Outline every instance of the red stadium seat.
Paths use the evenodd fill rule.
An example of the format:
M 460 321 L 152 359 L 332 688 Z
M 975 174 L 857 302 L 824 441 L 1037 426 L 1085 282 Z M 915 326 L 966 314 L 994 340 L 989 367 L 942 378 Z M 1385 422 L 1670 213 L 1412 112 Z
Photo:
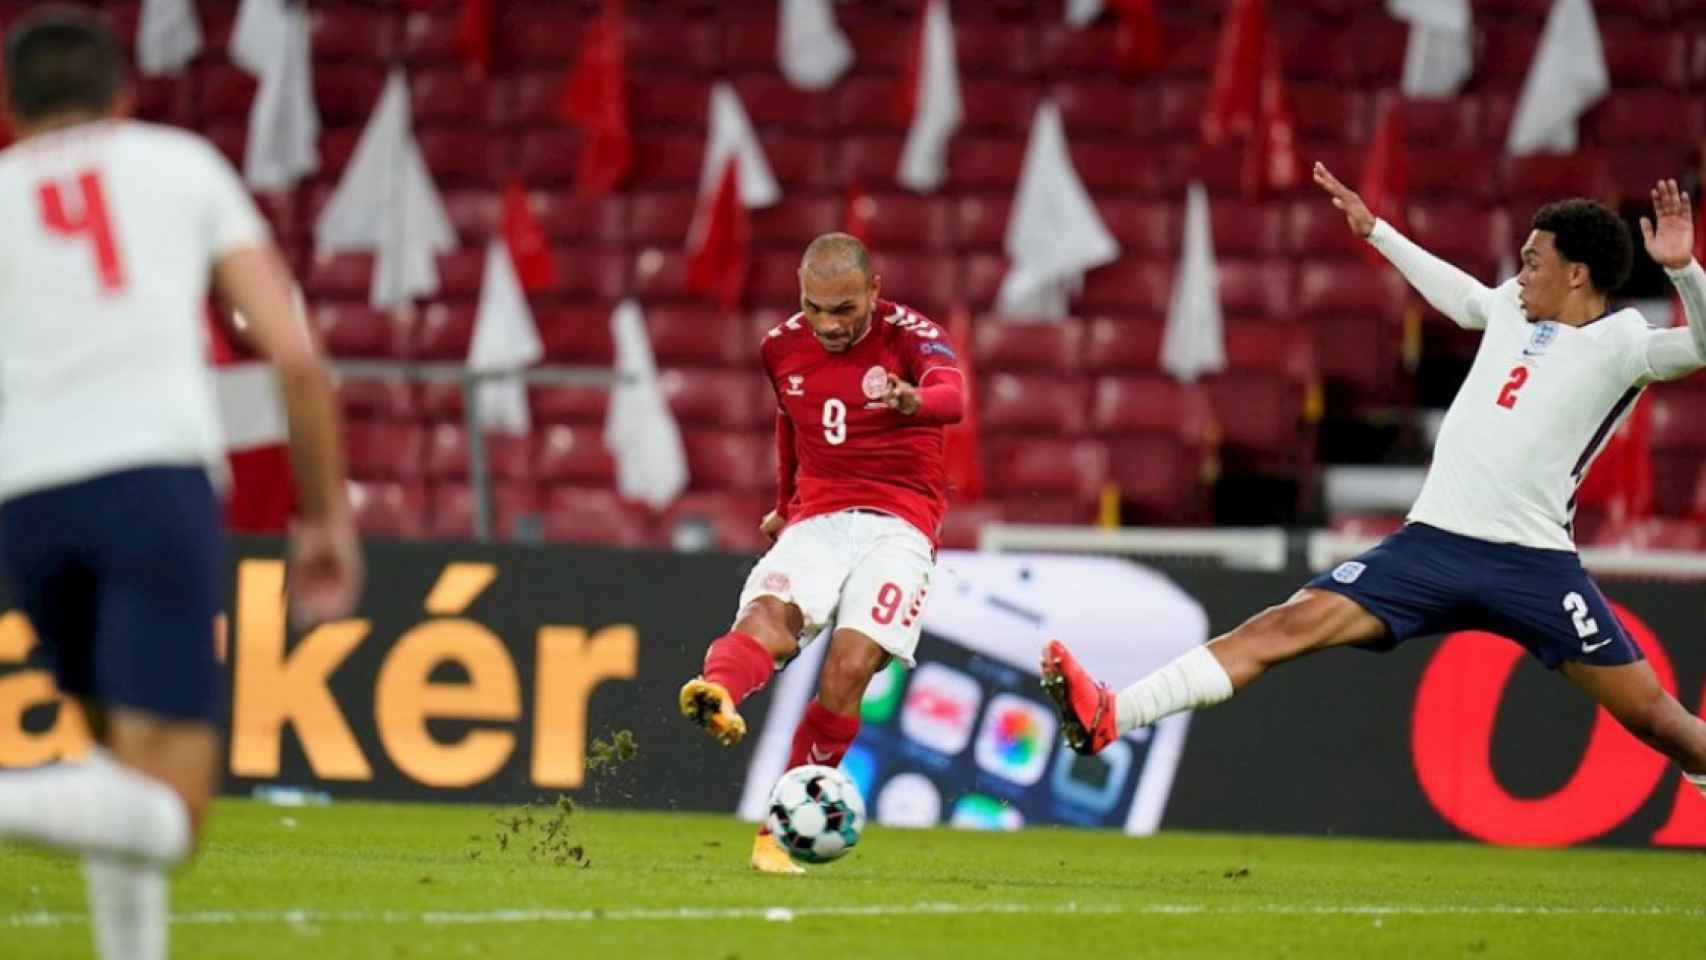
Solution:
M 1172 265 L 1164 261 L 1140 261 L 1128 257 L 1090 271 L 1086 276 L 1081 301 L 1081 311 L 1088 313 L 1105 313 L 1143 318 L 1164 316 L 1171 296 Z
M 474 298 L 478 296 L 483 281 L 486 256 L 484 247 L 464 246 L 437 257 L 436 265 L 439 278 L 439 297 Z
M 631 171 L 627 182 L 652 188 L 679 187 L 696 189 L 700 178 L 704 147 L 703 137 L 698 135 L 663 133 L 636 133 L 634 140 Z
M 827 195 L 785 195 L 780 202 L 764 209 L 752 211 L 750 219 L 753 239 L 758 244 L 791 249 L 797 254 L 816 236 L 840 228 L 846 203 L 839 197 Z
M 1016 85 L 1009 77 L 982 78 L 962 77 L 962 94 L 965 108 L 963 126 L 956 136 L 968 134 L 999 136 L 1023 139 L 1027 135 L 1041 95 L 1034 87 Z
M 786 195 L 790 191 L 805 189 L 827 189 L 839 186 L 843 181 L 837 171 L 839 152 L 831 142 L 817 137 L 791 135 L 764 131 L 759 134 L 762 148 L 773 173 Z
M 532 443 L 530 435 L 495 432 L 485 432 L 484 441 L 485 464 L 489 475 L 499 481 L 526 481 L 532 478 Z
M 489 115 L 489 92 L 487 83 L 470 76 L 462 69 L 446 68 L 420 71 L 410 75 L 412 117 L 416 124 L 463 124 L 484 127 Z
M 1204 385 L 1221 429 L 1222 455 L 1231 468 L 1243 471 L 1303 470 L 1313 462 L 1313 429 L 1304 424 L 1305 390 L 1284 373 L 1244 370 L 1205 378 Z
M 1213 415 L 1206 396 L 1197 385 L 1180 383 L 1169 375 L 1157 373 L 1101 378 L 1095 380 L 1089 425 L 1093 432 L 1104 435 L 1125 435 L 1147 433 L 1166 434 L 1199 447 L 1207 446 L 1214 430 Z
M 544 504 L 544 536 L 547 541 L 597 544 L 632 548 L 646 545 L 654 540 L 653 524 L 643 508 L 621 500 L 612 489 L 553 487 L 547 491 Z
M 423 381 L 418 388 L 418 410 L 420 419 L 460 423 L 464 421 L 464 402 L 463 385 L 457 380 L 435 380 Z
M 895 182 L 903 147 L 903 140 L 899 134 L 874 134 L 851 135 L 839 141 L 837 153 L 843 180 L 848 184 L 885 185 Z
M 401 51 L 406 61 L 412 65 L 440 62 L 445 63 L 459 62 L 461 55 L 457 38 L 458 17 L 446 7 L 435 10 L 412 11 L 403 17 L 401 31 Z
M 537 6 L 499 5 L 499 18 L 494 25 L 494 34 L 506 37 L 508 53 L 521 61 L 534 63 L 541 67 L 550 66 L 562 70 L 563 64 L 575 62 L 579 55 L 585 18 L 566 9 L 542 9 Z
M 467 436 L 460 423 L 439 422 L 428 427 L 424 469 L 426 478 L 433 481 L 466 481 L 469 476 L 469 454 Z
M 791 132 L 818 135 L 832 127 L 835 114 L 834 93 L 806 91 L 798 88 L 777 73 L 761 72 L 739 76 L 733 83 L 752 122 L 759 130 L 777 129 Z
M 417 416 L 415 385 L 405 380 L 391 377 L 361 377 L 357 378 L 339 378 L 336 387 L 340 410 L 346 420 L 367 419 L 407 421 Z
M 1459 96 L 1454 98 L 1399 100 L 1401 130 L 1406 143 L 1412 147 L 1431 147 L 1452 148 L 1471 147 L 1481 140 L 1482 102 L 1476 96 Z
M 1123 255 L 1163 259 L 1177 256 L 1182 236 L 1182 216 L 1178 206 L 1173 203 L 1126 197 L 1104 196 L 1097 198 L 1098 211 L 1107 227 L 1121 245 Z
M 368 307 L 365 302 L 327 302 L 311 313 L 313 325 L 329 353 L 339 357 L 406 358 L 410 351 L 410 325 L 405 316 L 396 312 L 381 312 Z
M 197 107 L 203 121 L 220 119 L 245 123 L 259 85 L 254 77 L 246 71 L 232 65 L 220 63 L 207 63 L 199 67 L 197 88 L 199 92 Z
M 1409 209 L 1409 235 L 1419 244 L 1436 255 L 1449 261 L 1487 283 L 1492 283 L 1501 255 L 1516 253 L 1507 246 L 1511 235 L 1508 217 L 1503 210 L 1460 205 L 1414 204 Z
M 673 246 L 649 246 L 635 250 L 634 265 L 633 292 L 644 302 L 652 302 L 661 299 L 679 298 L 686 295 L 685 282 L 686 263 L 682 248 L 685 243 L 685 234 L 681 243 Z
M 1164 325 L 1161 320 L 1141 320 L 1121 318 L 1098 317 L 1089 323 L 1085 341 L 1085 362 L 1088 370 L 1099 373 L 1121 371 L 1151 371 L 1158 368 Z
M 941 535 L 941 546 L 946 549 L 977 549 L 982 527 L 1004 520 L 1002 506 L 998 501 L 982 500 L 970 501 L 954 500 L 950 505 L 943 519 Z
M 562 191 L 537 191 L 529 193 L 529 204 L 542 229 L 549 238 L 579 243 L 614 245 L 629 239 L 628 227 L 630 212 L 627 198 L 616 195 L 588 200 Z
M 589 299 L 614 302 L 625 297 L 630 287 L 629 278 L 630 260 L 626 251 L 620 248 L 604 247 L 555 247 L 551 253 L 556 283 L 553 292 L 582 300 Z
M 1149 196 L 1159 196 L 1169 192 L 1174 185 L 1184 183 L 1170 167 L 1166 152 L 1158 147 L 1119 140 L 1096 140 L 1080 139 L 1069 144 L 1074 167 L 1083 183 L 1096 195 L 1102 191 L 1128 192 Z
M 1035 320 L 991 316 L 980 318 L 973 329 L 974 353 L 978 370 L 1024 370 L 1072 373 L 1080 369 L 1085 324 L 1079 319 Z
M 487 189 L 457 189 L 441 191 L 441 200 L 452 225 L 463 244 L 470 245 L 481 243 L 498 233 L 502 215 L 502 204 L 500 196 L 494 191 Z
M 1033 24 L 1025 22 L 982 21 L 972 18 L 971 11 L 976 9 L 976 5 L 966 10 L 956 10 L 955 41 L 958 64 L 963 72 L 1001 72 L 1017 78 L 1032 75 L 1038 68 L 1038 32 Z M 889 45 L 905 48 L 905 43 L 894 43 L 892 36 Z
M 310 10 L 310 43 L 318 67 L 321 60 L 344 60 L 384 64 L 393 58 L 397 49 L 398 27 L 396 15 L 389 9 L 351 5 L 317 5 Z
M 1386 318 L 1395 321 L 1401 316 L 1407 289 L 1402 277 L 1394 270 L 1373 268 L 1360 259 L 1345 261 L 1312 261 L 1301 264 L 1298 274 L 1296 309 L 1299 320 L 1345 314 Z
M 777 18 L 773 16 L 739 16 L 723 23 L 721 55 L 725 68 L 758 69 L 772 69 L 776 63 L 777 41 Z
M 885 131 L 895 136 L 905 135 L 911 119 L 902 112 L 901 78 L 882 75 L 854 75 L 847 76 L 837 87 L 837 117 L 842 130 L 846 132 Z
M 1605 197 L 1611 184 L 1605 156 L 1595 152 L 1579 151 L 1571 154 L 1540 154 L 1509 158 L 1505 179 L 1507 190 L 1512 199 L 1512 212 L 1526 218 L 1531 211 L 1523 208 L 1525 202 L 1531 207 L 1569 196 Z
M 310 263 L 305 285 L 310 302 L 323 298 L 333 298 L 365 301 L 369 294 L 374 257 L 371 253 L 342 253 L 331 255 L 316 255 Z
M 1284 261 L 1255 261 L 1219 260 L 1218 265 L 1219 297 L 1223 311 L 1229 317 L 1264 317 L 1270 321 L 1284 321 L 1291 316 L 1293 274 L 1291 263 Z
M 313 88 L 316 105 L 320 112 L 322 122 L 330 126 L 363 125 L 377 105 L 386 81 L 386 72 L 380 64 L 363 63 L 359 64 L 317 64 L 313 73 Z
M 1089 401 L 1089 385 L 1087 381 L 1039 374 L 1025 375 L 996 372 L 982 378 L 982 395 L 978 412 L 981 428 L 990 435 L 1013 433 L 1045 434 L 1058 437 L 1079 435 L 1084 431 Z
M 1210 223 L 1215 254 L 1223 269 L 1227 259 L 1241 257 L 1263 257 L 1282 253 L 1287 208 L 1281 204 L 1228 198 L 1212 200 L 1210 204 Z M 1341 229 L 1344 220 L 1340 214 Z
M 1301 325 L 1260 321 L 1228 321 L 1224 330 L 1227 365 L 1231 371 L 1250 370 L 1278 373 L 1306 390 L 1314 388 L 1318 379 L 1315 341 L 1310 329 Z
M 956 244 L 961 248 L 985 248 L 994 250 L 1003 249 L 1010 209 L 1011 190 L 1000 193 L 970 193 L 959 196 L 956 203 Z
M 1175 525 L 1200 521 L 1207 515 L 1207 478 L 1211 471 L 1203 448 L 1162 433 L 1123 436 L 1110 442 L 1110 478 L 1119 490 L 1122 523 Z
M 883 278 L 883 293 L 887 298 L 913 307 L 932 319 L 945 319 L 948 307 L 959 300 L 958 262 L 951 255 L 924 253 L 893 256 L 880 250 L 871 255 L 873 270 Z M 797 302 L 798 286 L 795 278 L 789 300 Z M 797 271 L 797 254 L 793 260 Z
M 1094 135 L 1122 136 L 1136 132 L 1138 125 L 1150 120 L 1141 106 L 1148 106 L 1148 93 L 1126 81 L 1109 76 L 1086 76 L 1081 78 L 1064 79 L 1052 88 L 1050 96 L 1060 109 L 1061 117 L 1069 138 Z M 1015 115 L 1029 122 L 1032 105 L 1031 110 Z
M 783 303 L 797 303 L 800 296 L 798 272 L 801 258 L 799 250 L 782 252 L 756 253 L 751 257 L 745 293 L 747 303 L 754 304 Z M 892 283 L 884 273 L 884 295 L 896 296 Z
M 770 390 L 760 380 L 745 372 L 713 371 L 687 368 L 663 370 L 659 376 L 659 387 L 679 423 L 684 427 L 712 426 L 727 429 L 761 429 L 773 423 L 775 402 Z
M 490 185 L 507 166 L 503 151 L 505 144 L 489 136 L 485 130 L 462 127 L 416 127 L 416 138 L 421 155 L 438 187 L 443 188 L 459 185 Z
M 1008 267 L 1005 259 L 997 254 L 973 254 L 962 258 L 962 300 L 975 311 L 986 311 L 992 309 Z
M 348 492 L 352 515 L 358 529 L 363 536 L 385 539 L 410 539 L 422 537 L 427 533 L 425 491 L 419 487 L 396 482 L 373 482 L 349 481 Z
M 1690 148 L 1697 148 L 1703 127 L 1702 108 L 1698 98 L 1666 90 L 1618 90 L 1586 115 L 1582 124 L 1586 136 L 1601 144 L 1620 147 L 1632 144 L 1675 144 Z
M 551 363 L 608 367 L 614 362 L 614 347 L 610 327 L 611 311 L 606 308 L 540 310 L 534 315 L 547 361 Z
M 536 424 L 566 423 L 601 430 L 607 415 L 610 391 L 602 387 L 556 386 L 534 386 L 529 389 L 530 411 Z
M 534 475 L 549 483 L 608 485 L 614 481 L 614 463 L 604 444 L 601 429 L 554 424 L 535 432 L 534 443 Z
M 579 164 L 580 136 L 577 131 L 543 128 L 529 130 L 520 137 L 513 172 L 533 189 L 572 184 Z
M 416 354 L 420 360 L 464 362 L 467 358 L 474 324 L 474 306 L 470 303 L 449 304 L 445 303 L 432 303 L 423 309 L 420 315 Z
M 956 187 L 1012 189 L 1018 180 L 1025 148 L 1025 140 L 1016 136 L 998 137 L 963 135 L 955 138 L 949 159 L 949 179 Z
M 711 548 L 734 553 L 762 553 L 769 545 L 759 530 L 760 521 L 775 505 L 764 497 L 720 493 L 688 492 L 679 497 L 663 514 L 660 523 L 666 537 L 679 547 L 693 535 L 686 529 L 703 525 Z
M 717 23 L 683 18 L 674 8 L 656 10 L 652 16 L 629 15 L 626 43 L 626 52 L 631 65 L 679 69 L 686 68 L 702 72 L 714 72 L 721 64 L 722 40 Z
M 472 539 L 475 532 L 473 491 L 468 485 L 461 483 L 440 483 L 432 488 L 429 528 L 431 537 L 454 539 Z M 542 499 L 538 488 L 529 483 L 496 483 L 490 489 L 490 521 L 492 535 L 501 540 L 516 538 L 523 518 L 538 518 L 541 513 Z
M 1601 29 L 1601 39 L 1614 97 L 1629 88 L 1659 86 L 1680 89 L 1687 84 L 1689 72 L 1688 57 L 1689 37 L 1680 31 L 1656 30 L 1644 25 L 1606 23 Z
M 426 524 L 431 536 L 438 539 L 471 540 L 475 537 L 474 500 L 472 489 L 465 483 L 441 483 L 432 486 Z
M 1206 109 L 1208 92 L 1206 83 L 1193 82 L 1167 82 L 1160 86 L 1157 103 L 1157 135 L 1163 138 L 1195 142 L 1201 137 L 1202 118 Z
M 1499 148 L 1411 148 L 1408 152 L 1408 195 L 1412 201 L 1427 197 L 1440 197 L 1482 203 L 1497 200 L 1497 171 L 1502 160 L 1502 138 Z
M 756 360 L 758 345 L 749 339 L 743 317 L 737 313 L 725 312 L 714 305 L 662 305 L 646 309 L 645 317 L 656 362 L 661 366 L 680 364 L 715 366 L 748 367 Z
M 775 487 L 774 440 L 770 432 L 739 432 L 715 429 L 683 430 L 689 467 L 691 488 L 695 490 L 715 490 L 762 495 L 772 493 Z
M 1658 386 L 1651 389 L 1651 431 L 1650 446 L 1653 469 L 1654 499 L 1658 514 L 1670 516 L 1687 516 L 1691 510 L 1695 493 L 1702 480 L 1702 464 L 1706 462 L 1706 416 L 1701 415 L 1706 409 L 1706 392 L 1690 386 L 1683 384 Z
M 646 82 L 628 85 L 628 101 L 630 121 L 636 129 L 679 130 L 699 131 L 704 129 L 709 111 L 710 79 L 690 74 L 669 74 L 650 75 Z M 746 104 L 750 115 L 753 104 L 747 99 Z
M 386 479 L 411 480 L 420 477 L 425 443 L 425 430 L 417 425 L 392 423 L 387 421 L 361 420 L 345 424 L 345 444 L 350 475 L 358 479 Z
M 1028 495 L 1070 498 L 1080 502 L 1094 503 L 1108 479 L 1108 448 L 1099 441 L 1040 438 L 1026 438 L 1022 440 L 991 440 L 985 444 L 988 486 L 1007 500 Z
M 1355 237 L 1348 228 L 1343 214 L 1316 196 L 1290 204 L 1284 233 L 1289 238 L 1289 253 L 1310 257 L 1345 257 L 1358 256 L 1366 247 L 1364 242 Z
M 921 247 L 932 250 L 946 249 L 954 244 L 954 206 L 950 200 L 940 197 L 923 197 L 907 193 L 869 192 L 862 194 L 860 202 L 867 205 L 861 211 L 869 222 L 869 244 L 873 250 Z

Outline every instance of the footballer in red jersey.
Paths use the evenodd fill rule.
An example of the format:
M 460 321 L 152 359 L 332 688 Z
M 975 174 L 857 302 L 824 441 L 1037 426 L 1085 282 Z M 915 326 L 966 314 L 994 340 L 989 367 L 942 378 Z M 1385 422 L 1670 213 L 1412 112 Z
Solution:
M 738 703 L 767 683 L 777 666 L 797 656 L 803 644 L 833 626 L 817 692 L 794 735 L 789 768 L 805 764 L 837 765 L 858 732 L 860 703 L 870 678 L 893 656 L 913 664 L 946 498 L 944 427 L 961 419 L 964 403 L 955 353 L 938 326 L 905 306 L 879 298 L 880 283 L 859 240 L 838 232 L 821 236 L 808 247 L 799 270 L 802 311 L 768 333 L 760 349 L 764 368 L 778 399 L 777 437 L 780 469 L 778 504 L 761 525 L 774 544 L 753 570 L 743 590 L 733 630 L 711 643 L 702 675 L 686 683 L 679 696 L 682 713 L 727 747 L 746 734 Z M 799 872 L 777 840 L 761 831 L 753 850 L 753 866 L 765 872 Z

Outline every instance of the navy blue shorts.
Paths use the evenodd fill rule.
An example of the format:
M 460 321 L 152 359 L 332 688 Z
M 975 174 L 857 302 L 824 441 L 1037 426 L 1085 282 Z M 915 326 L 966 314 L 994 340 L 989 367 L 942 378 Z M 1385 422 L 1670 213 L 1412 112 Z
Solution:
M 1600 666 L 1624 665 L 1643 658 L 1574 552 L 1486 542 L 1412 522 L 1367 552 L 1310 581 L 1307 587 L 1344 594 L 1385 623 L 1389 636 L 1364 647 L 1385 651 L 1410 638 L 1467 630 L 1487 631 L 1516 641 L 1552 670 L 1565 660 Z
M 214 651 L 213 619 L 225 607 L 226 559 L 219 502 L 203 469 L 157 467 L 124 471 L 19 496 L 0 505 L 0 555 L 16 601 L 29 618 L 50 661 L 61 691 L 100 706 L 124 706 L 178 719 L 218 723 L 223 707 L 223 676 Z

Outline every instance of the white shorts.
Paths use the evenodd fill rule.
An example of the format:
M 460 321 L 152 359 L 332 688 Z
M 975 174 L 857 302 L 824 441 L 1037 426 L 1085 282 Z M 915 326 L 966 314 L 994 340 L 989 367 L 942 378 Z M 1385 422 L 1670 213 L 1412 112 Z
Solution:
M 912 666 L 921 630 L 922 614 L 935 562 L 930 541 L 912 525 L 893 516 L 867 512 L 844 511 L 812 517 L 789 526 L 751 572 L 740 598 L 740 608 L 765 595 L 796 605 L 803 614 L 802 646 L 818 635 L 828 625 L 856 630 L 872 638 L 882 649 Z

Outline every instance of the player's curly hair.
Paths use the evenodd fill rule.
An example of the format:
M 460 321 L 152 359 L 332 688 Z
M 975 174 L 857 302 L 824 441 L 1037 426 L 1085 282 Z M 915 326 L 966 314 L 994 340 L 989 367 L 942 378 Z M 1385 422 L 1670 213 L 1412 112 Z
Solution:
M 1628 280 L 1633 267 L 1633 240 L 1627 225 L 1615 211 L 1597 201 L 1581 198 L 1572 198 L 1547 204 L 1539 209 L 1532 218 L 1531 229 L 1552 232 L 1557 252 L 1568 261 L 1586 265 L 1593 285 L 1600 293 L 1612 294 Z
M 125 77 L 124 56 L 108 25 L 96 15 L 76 7 L 55 5 L 38 9 L 16 24 L 6 35 L 4 54 L 6 97 L 11 111 L 20 121 L 32 122 L 75 111 L 103 114 L 115 103 L 123 87 Z

